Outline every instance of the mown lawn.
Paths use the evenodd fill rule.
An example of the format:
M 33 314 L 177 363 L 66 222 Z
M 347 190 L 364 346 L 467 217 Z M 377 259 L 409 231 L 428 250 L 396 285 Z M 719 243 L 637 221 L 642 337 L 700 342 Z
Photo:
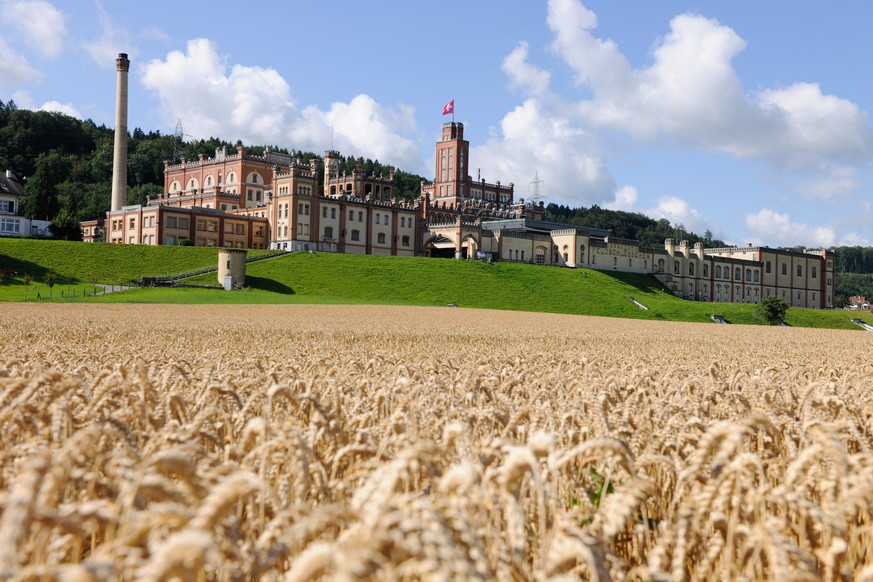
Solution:
M 761 324 L 753 315 L 754 305 L 690 302 L 675 297 L 652 277 L 635 274 L 541 266 L 515 263 L 311 253 L 292 253 L 248 264 L 246 290 L 230 292 L 211 289 L 150 288 L 94 295 L 95 284 L 125 284 L 145 276 L 161 276 L 213 265 L 217 262 L 217 250 L 206 248 L 89 244 L 54 241 L 0 240 L 0 267 L 16 269 L 17 275 L 5 275 L 0 286 L 0 301 L 48 301 L 68 301 L 150 303 L 336 303 L 420 305 L 448 305 L 516 311 L 533 311 L 671 321 L 708 322 L 713 314 L 720 314 L 732 324 Z M 850 319 L 856 316 L 873 325 L 873 319 L 867 313 L 789 308 L 787 323 L 794 326 L 861 330 Z M 215 272 L 185 280 L 185 283 L 218 286 Z M 49 271 L 61 276 L 51 291 L 43 280 Z M 23 273 L 32 273 L 32 284 L 25 290 Z M 647 307 L 641 310 L 630 298 Z

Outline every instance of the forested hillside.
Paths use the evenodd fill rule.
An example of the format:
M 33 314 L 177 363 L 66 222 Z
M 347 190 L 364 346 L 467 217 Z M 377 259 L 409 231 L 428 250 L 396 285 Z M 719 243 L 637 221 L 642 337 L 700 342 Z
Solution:
M 26 196 L 22 203 L 22 210 L 26 217 L 52 221 L 52 229 L 57 238 L 75 240 L 80 239 L 79 221 L 103 217 L 110 204 L 114 138 L 114 131 L 102 125 L 98 126 L 90 120 L 82 121 L 61 113 L 20 109 L 11 101 L 7 103 L 0 101 L 0 170 L 10 170 L 25 183 Z M 130 136 L 128 150 L 128 204 L 142 204 L 147 196 L 161 193 L 163 189 L 163 166 L 165 160 L 194 159 L 201 153 L 211 157 L 217 148 L 225 146 L 231 149 L 242 146 L 253 155 L 261 155 L 266 146 L 248 146 L 239 141 L 233 143 L 217 138 L 183 141 L 156 131 L 145 132 L 137 127 Z M 400 197 L 415 198 L 419 195 L 421 177 L 398 169 L 395 173 L 395 191 Z M 388 175 L 387 167 L 371 159 L 343 157 L 340 169 L 350 172 L 359 161 L 365 172 Z M 314 157 L 321 159 L 317 154 L 270 146 L 271 150 L 294 155 L 305 163 Z

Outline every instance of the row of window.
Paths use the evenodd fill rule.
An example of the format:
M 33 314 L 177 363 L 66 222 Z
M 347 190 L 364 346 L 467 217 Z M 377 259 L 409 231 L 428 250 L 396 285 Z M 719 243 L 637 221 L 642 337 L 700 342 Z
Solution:
M 334 231 L 333 227 L 327 226 L 324 229 L 324 233 L 323 238 L 326 240 L 334 240 Z M 351 241 L 358 242 L 361 238 L 361 232 L 357 229 L 352 229 L 349 233 Z M 386 234 L 381 232 L 377 233 L 376 242 L 378 244 L 386 244 L 387 239 Z M 401 246 L 408 247 L 410 246 L 410 237 L 407 235 L 403 235 L 400 239 Z
M 784 277 L 788 275 L 788 263 L 781 263 L 781 273 Z M 802 265 L 796 265 L 796 277 L 803 277 L 803 269 Z M 810 266 L 810 278 L 817 278 L 817 268 L 814 266 Z M 765 265 L 765 269 L 766 273 L 771 273 L 772 266 L 770 261 L 766 261 Z

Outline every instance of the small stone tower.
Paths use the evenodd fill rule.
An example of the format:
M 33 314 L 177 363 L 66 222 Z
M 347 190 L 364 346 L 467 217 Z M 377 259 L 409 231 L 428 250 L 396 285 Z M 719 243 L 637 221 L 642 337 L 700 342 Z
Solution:
M 218 250 L 218 282 L 227 290 L 232 290 L 243 286 L 246 278 L 246 259 L 247 251 L 244 249 L 223 248 Z

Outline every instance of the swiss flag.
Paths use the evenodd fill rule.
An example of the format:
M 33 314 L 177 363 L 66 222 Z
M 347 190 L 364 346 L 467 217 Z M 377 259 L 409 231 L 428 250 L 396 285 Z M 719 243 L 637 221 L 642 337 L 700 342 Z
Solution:
M 452 100 L 445 105 L 444 106 L 442 114 L 444 115 L 451 114 L 455 113 L 454 112 L 454 100 Z

